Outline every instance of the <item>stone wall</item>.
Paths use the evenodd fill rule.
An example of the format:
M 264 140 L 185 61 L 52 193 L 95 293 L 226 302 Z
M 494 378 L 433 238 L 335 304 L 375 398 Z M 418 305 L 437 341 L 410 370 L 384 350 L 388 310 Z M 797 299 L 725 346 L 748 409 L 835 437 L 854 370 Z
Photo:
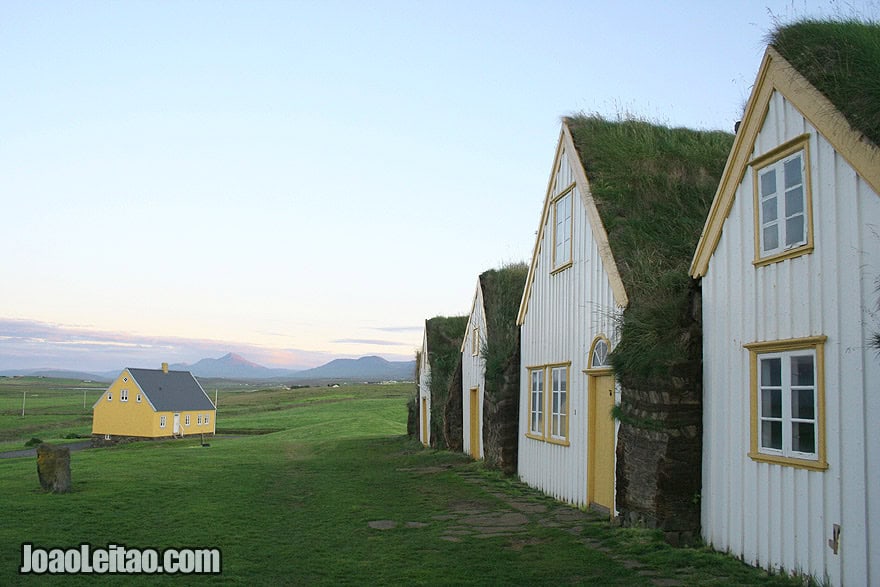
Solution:
M 519 337 L 517 332 L 515 352 L 510 357 L 503 369 L 502 386 L 498 389 L 488 389 L 488 383 L 484 396 L 483 419 L 483 439 L 484 459 L 489 466 L 501 469 L 506 474 L 515 474 L 517 469 L 518 443 L 520 368 L 520 358 Z
M 446 445 L 449 450 L 461 452 L 463 448 L 463 409 L 462 398 L 463 372 L 461 354 L 450 379 L 447 397 L 444 407 L 443 432 Z

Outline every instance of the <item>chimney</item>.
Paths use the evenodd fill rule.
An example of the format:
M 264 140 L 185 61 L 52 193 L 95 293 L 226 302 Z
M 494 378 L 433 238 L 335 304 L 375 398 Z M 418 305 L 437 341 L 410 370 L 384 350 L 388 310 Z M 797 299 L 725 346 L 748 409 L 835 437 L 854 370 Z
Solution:
M 164 374 L 167 374 L 168 372 L 168 364 L 167 362 L 163 362 L 162 365 L 162 370 Z

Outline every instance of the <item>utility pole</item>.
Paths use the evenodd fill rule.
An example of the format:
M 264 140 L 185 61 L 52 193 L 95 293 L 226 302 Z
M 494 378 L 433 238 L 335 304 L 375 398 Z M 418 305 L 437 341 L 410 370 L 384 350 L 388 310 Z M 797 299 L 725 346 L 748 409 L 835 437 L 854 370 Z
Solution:
M 26 416 L 25 415 L 26 395 L 26 390 L 23 390 L 22 412 L 22 417 Z

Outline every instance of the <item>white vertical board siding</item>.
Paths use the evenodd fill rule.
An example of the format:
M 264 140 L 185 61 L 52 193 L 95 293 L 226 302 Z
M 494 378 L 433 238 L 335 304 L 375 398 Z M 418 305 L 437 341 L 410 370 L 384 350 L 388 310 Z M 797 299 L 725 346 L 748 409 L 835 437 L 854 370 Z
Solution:
M 837 585 L 880 584 L 880 430 L 875 421 L 880 412 L 880 360 L 866 342 L 880 327 L 877 312 L 877 280 L 880 275 L 880 198 L 792 105 L 776 92 L 751 156 L 758 156 L 804 133 L 809 133 L 814 252 L 762 267 L 754 267 L 754 228 L 753 169 L 748 167 L 736 192 L 734 203 L 702 283 L 704 328 L 704 431 L 702 521 L 704 540 L 764 568 L 804 573 Z M 828 470 L 814 471 L 750 460 L 750 393 L 749 354 L 742 344 L 809 336 L 825 334 L 825 441 Z M 834 523 L 841 526 L 840 551 L 836 556 L 828 545 Z
M 485 361 L 482 355 L 481 348 L 474 349 L 473 331 L 476 327 L 479 331 L 479 345 L 484 344 L 487 333 L 483 297 L 481 285 L 478 279 L 471 313 L 462 346 L 462 403 L 463 417 L 462 421 L 463 441 L 463 451 L 466 455 L 471 453 L 470 440 L 470 389 L 479 388 L 478 396 L 479 438 L 479 457 L 483 458 L 484 454 L 482 442 L 483 432 L 483 402 L 485 387 Z
M 430 421 L 431 399 L 430 386 L 431 376 L 430 363 L 428 360 L 427 326 L 424 333 L 420 357 L 419 382 L 419 404 L 418 408 L 420 416 L 419 423 L 419 437 L 422 443 L 426 444 L 430 444 Z M 427 405 L 427 412 L 422 414 L 422 406 Z M 427 425 L 423 424 L 426 418 Z
M 601 333 L 615 344 L 615 317 L 620 314 L 616 308 L 610 282 L 602 263 L 582 199 L 589 186 L 579 184 L 573 189 L 572 242 L 572 266 L 552 276 L 553 234 L 553 213 L 548 214 L 542 231 L 543 240 L 536 249 L 537 261 L 525 316 L 521 329 L 521 373 L 518 472 L 524 482 L 560 500 L 581 506 L 587 503 L 588 401 L 587 356 L 592 340 Z M 530 389 L 529 367 L 570 362 L 568 387 L 569 445 L 564 446 L 527 437 L 529 423 Z M 551 186 L 550 200 L 561 193 L 576 180 L 571 165 L 581 165 L 576 154 L 563 148 Z M 548 384 L 544 394 L 550 393 Z

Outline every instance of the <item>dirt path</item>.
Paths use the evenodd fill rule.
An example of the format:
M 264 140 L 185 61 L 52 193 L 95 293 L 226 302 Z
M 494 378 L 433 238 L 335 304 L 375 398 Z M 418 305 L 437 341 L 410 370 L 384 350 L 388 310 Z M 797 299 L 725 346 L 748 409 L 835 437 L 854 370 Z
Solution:
M 31 449 L 16 450 L 12 451 L 0 452 L 0 459 L 16 458 L 23 457 L 31 457 L 36 456 L 36 448 L 29 448 Z M 64 445 L 69 447 L 71 452 L 75 452 L 81 450 L 89 448 L 91 443 L 90 439 Z

